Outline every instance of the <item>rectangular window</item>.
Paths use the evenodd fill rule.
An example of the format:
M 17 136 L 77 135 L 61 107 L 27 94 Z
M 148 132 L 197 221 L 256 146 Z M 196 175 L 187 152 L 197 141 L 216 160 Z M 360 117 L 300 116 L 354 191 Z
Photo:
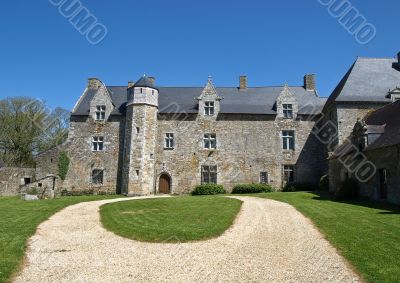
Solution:
M 283 147 L 284 150 L 294 150 L 295 148 L 295 144 L 294 131 L 282 131 L 282 135 Z
M 167 149 L 173 149 L 174 147 L 174 134 L 172 133 L 166 133 L 165 135 L 164 148 Z
M 283 114 L 284 118 L 291 119 L 293 118 L 293 108 L 292 104 L 283 104 Z
M 292 165 L 284 165 L 283 168 L 283 178 L 284 182 L 289 183 L 295 182 L 294 181 L 294 166 Z
M 104 138 L 101 136 L 96 136 L 92 138 L 92 151 L 103 151 L 104 147 Z
M 205 184 L 211 183 L 216 184 L 217 184 L 217 166 L 202 166 L 202 183 Z
M 207 101 L 206 100 L 205 105 L 204 109 L 205 113 L 206 116 L 210 116 L 214 115 L 214 102 L 212 101 Z
M 204 134 L 204 149 L 216 149 L 216 134 Z
M 92 179 L 92 184 L 98 185 L 102 185 L 103 184 L 104 170 L 98 169 L 94 169 L 92 172 L 91 181 Z
M 106 106 L 105 106 L 100 105 L 96 106 L 96 120 L 99 121 L 103 121 L 105 120 L 106 110 Z
M 268 173 L 266 172 L 260 172 L 260 183 L 263 184 L 267 184 L 268 182 Z

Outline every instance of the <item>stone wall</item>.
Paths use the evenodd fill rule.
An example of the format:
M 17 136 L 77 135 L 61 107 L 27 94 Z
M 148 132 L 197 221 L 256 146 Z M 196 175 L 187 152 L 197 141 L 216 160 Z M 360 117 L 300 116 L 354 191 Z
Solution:
M 20 194 L 20 188 L 24 183 L 24 178 L 29 178 L 32 183 L 35 179 L 35 168 L 18 168 L 2 167 L 0 170 L 0 196 L 12 196 Z
M 316 121 L 308 121 L 303 116 L 295 120 L 277 118 L 273 115 L 220 115 L 215 119 L 197 115 L 183 115 L 162 115 L 158 121 L 157 155 L 156 169 L 157 183 L 160 175 L 167 173 L 172 178 L 172 193 L 187 193 L 196 185 L 201 184 L 201 165 L 217 165 L 218 173 L 218 183 L 224 185 L 229 191 L 235 184 L 244 183 L 259 183 L 260 172 L 268 172 L 270 184 L 280 189 L 282 183 L 282 165 L 295 165 L 296 170 L 295 181 L 317 183 L 322 173 L 318 169 L 321 161 L 320 156 L 320 145 L 317 139 L 310 134 Z M 282 146 L 281 130 L 295 130 L 295 151 L 283 151 Z M 217 137 L 217 150 L 203 150 L 203 133 L 215 133 Z M 175 148 L 171 150 L 163 150 L 165 133 L 174 133 L 175 139 Z
M 395 146 L 386 147 L 369 151 L 365 151 L 364 153 L 368 160 L 374 164 L 377 170 L 374 176 L 366 182 L 362 182 L 358 181 L 361 196 L 374 200 L 381 201 L 379 170 L 382 169 L 386 169 L 388 173 L 387 177 L 388 183 L 387 201 L 396 204 L 400 204 L 400 145 Z M 354 174 L 349 174 L 345 167 L 336 159 L 330 160 L 330 192 L 333 193 L 340 185 L 340 183 L 346 179 L 346 175 L 357 180 L 354 176 Z
M 58 166 L 59 156 L 62 150 L 62 146 L 60 146 L 41 153 L 35 157 L 36 169 L 36 178 L 39 179 L 43 178 L 50 174 L 54 175 L 58 175 Z
M 66 179 L 63 183 L 63 188 L 71 191 L 82 190 L 92 190 L 96 193 L 100 192 L 109 193 L 120 193 L 116 188 L 120 188 L 123 150 L 125 117 L 111 116 L 108 121 L 104 122 L 95 121 L 91 116 L 79 118 L 75 117 L 71 119 L 68 142 L 68 148 L 67 152 L 70 159 L 69 170 Z M 104 175 L 103 185 L 94 185 L 91 181 L 92 169 L 104 169 Z M 98 152 L 92 151 L 92 136 L 104 136 L 104 151 Z

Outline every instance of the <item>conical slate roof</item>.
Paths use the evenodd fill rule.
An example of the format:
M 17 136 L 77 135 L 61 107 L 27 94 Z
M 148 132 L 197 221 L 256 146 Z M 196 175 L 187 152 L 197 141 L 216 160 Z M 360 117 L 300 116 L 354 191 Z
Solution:
M 134 85 L 134 87 L 147 87 L 157 89 L 154 84 L 154 80 L 149 77 L 148 77 L 145 75 L 143 75 Z

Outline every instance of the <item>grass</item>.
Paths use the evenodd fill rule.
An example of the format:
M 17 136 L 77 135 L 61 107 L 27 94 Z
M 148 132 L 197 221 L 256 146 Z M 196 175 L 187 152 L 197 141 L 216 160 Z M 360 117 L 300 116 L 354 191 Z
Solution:
M 314 223 L 326 237 L 357 270 L 369 282 L 398 282 L 400 277 L 400 207 L 361 201 L 357 202 L 338 202 L 332 201 L 325 196 L 302 192 L 294 193 L 280 193 L 260 194 L 255 196 L 267 198 L 289 203 L 314 222 Z
M 105 228 L 121 236 L 136 240 L 150 242 L 184 242 L 202 240 L 218 236 L 231 226 L 241 206 L 241 201 L 234 199 L 211 196 L 184 196 L 181 197 L 139 200 L 107 204 L 101 207 L 101 220 Z
M 52 215 L 63 208 L 70 205 L 85 201 L 97 200 L 107 198 L 111 198 L 114 196 L 84 196 L 80 197 L 65 197 L 53 200 L 47 200 L 27 202 L 23 201 L 16 197 L 0 197 L 0 282 L 5 282 L 11 280 L 12 275 L 17 272 L 21 264 L 26 248 L 28 238 L 34 234 L 38 225 L 42 222 L 46 220 Z

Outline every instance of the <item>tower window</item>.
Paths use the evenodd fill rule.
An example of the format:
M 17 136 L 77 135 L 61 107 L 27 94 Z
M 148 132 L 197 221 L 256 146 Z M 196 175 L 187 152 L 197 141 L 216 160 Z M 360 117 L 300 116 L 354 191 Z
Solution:
M 217 166 L 209 166 L 205 165 L 207 166 L 202 166 L 202 183 L 205 184 L 211 183 L 213 184 L 217 184 Z
M 268 182 L 268 172 L 260 172 L 260 183 L 263 184 L 267 184 Z
M 293 105 L 291 104 L 283 104 L 283 114 L 284 118 L 288 119 L 292 119 L 293 117 Z
M 204 144 L 204 149 L 216 149 L 217 145 L 216 144 L 216 134 L 204 134 L 204 140 L 203 138 Z
M 92 184 L 98 185 L 102 185 L 103 184 L 104 170 L 99 169 L 95 169 L 91 171 L 93 172 L 92 173 L 91 178 Z
M 92 139 L 92 151 L 103 151 L 104 147 L 104 137 L 100 136 L 94 136 Z
M 294 181 L 294 166 L 292 165 L 283 165 L 283 178 L 284 182 L 289 183 L 295 182 Z
M 97 107 L 96 105 L 96 120 L 99 121 L 103 121 L 105 120 L 106 110 L 106 106 L 102 105 L 98 105 Z
M 283 147 L 284 150 L 294 150 L 295 148 L 294 135 L 294 131 L 282 131 L 282 135 Z
M 165 135 L 164 148 L 167 149 L 173 149 L 174 147 L 174 134 L 172 133 L 166 133 Z
M 205 110 L 204 114 L 207 116 L 211 116 L 214 115 L 214 102 L 212 101 L 206 101 L 205 103 L 204 112 Z

